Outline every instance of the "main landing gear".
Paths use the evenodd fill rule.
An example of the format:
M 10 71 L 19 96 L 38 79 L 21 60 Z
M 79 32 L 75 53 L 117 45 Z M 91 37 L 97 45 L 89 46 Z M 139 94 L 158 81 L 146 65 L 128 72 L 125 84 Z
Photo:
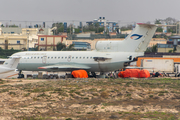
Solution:
M 20 70 L 18 76 L 18 78 L 24 78 L 24 74 L 20 74 L 22 73 L 22 70 Z
M 92 77 L 96 78 L 96 73 L 95 72 L 91 72 L 92 76 Z

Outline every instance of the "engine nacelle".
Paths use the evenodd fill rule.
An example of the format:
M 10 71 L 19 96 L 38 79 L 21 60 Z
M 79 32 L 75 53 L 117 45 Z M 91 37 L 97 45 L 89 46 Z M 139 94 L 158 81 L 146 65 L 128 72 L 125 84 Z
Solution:
M 98 41 L 96 44 L 96 49 L 97 51 L 108 52 L 114 52 L 119 51 L 122 49 L 118 47 L 120 46 L 118 45 L 120 45 L 122 41 Z

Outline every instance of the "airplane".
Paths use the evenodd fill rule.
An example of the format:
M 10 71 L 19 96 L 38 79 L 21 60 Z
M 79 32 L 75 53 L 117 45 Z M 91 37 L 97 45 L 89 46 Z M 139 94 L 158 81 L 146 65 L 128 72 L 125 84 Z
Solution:
M 100 75 L 102 75 L 106 72 L 114 71 L 120 69 L 124 68 L 130 64 L 130 62 L 136 61 L 138 56 L 143 56 L 146 49 L 148 45 L 156 30 L 157 26 L 154 24 L 137 23 L 136 27 L 133 30 L 125 39 L 126 40 L 118 41 L 98 41 L 96 44 L 96 49 L 92 51 L 33 51 L 19 52 L 12 55 L 13 56 L 20 56 L 22 57 L 17 67 L 20 76 L 22 71 L 40 71 L 57 72 L 61 71 L 68 72 L 72 72 L 73 70 L 77 70 L 82 69 L 92 73 L 93 76 L 96 76 L 95 72 L 100 72 Z
M 1 58 L 1 63 L 4 62 L 1 66 L 0 64 L 0 79 L 5 78 L 8 76 L 10 76 L 16 73 L 13 71 L 15 71 L 20 59 L 20 57 L 18 56 L 12 56 L 14 57 L 10 57 L 9 59 L 2 60 Z

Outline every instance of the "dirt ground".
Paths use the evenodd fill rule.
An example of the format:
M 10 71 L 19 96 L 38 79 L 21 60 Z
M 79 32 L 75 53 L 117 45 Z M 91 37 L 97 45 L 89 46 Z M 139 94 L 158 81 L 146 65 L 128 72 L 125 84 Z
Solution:
M 50 79 L 46 80 L 34 79 L 4 79 L 0 80 L 0 120 L 107 120 L 111 119 L 120 120 L 147 120 L 151 119 L 156 120 L 176 120 L 180 119 L 180 81 L 178 78 L 174 79 L 175 78 L 134 79 L 136 78 L 128 79 L 121 79 L 123 78 L 113 79 L 89 78 L 87 79 Z

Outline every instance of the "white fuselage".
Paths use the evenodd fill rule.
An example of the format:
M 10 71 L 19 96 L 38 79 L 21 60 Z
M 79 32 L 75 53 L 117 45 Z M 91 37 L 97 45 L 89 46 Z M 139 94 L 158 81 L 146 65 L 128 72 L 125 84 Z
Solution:
M 59 69 L 55 70 L 49 69 L 38 69 L 38 67 L 48 66 L 53 65 L 69 65 L 73 64 L 78 65 L 84 65 L 89 67 L 90 68 L 86 70 L 88 71 L 95 72 L 106 72 L 115 70 L 123 68 L 125 62 L 130 62 L 129 57 L 130 56 L 135 57 L 144 55 L 143 54 L 143 52 L 107 52 L 89 51 L 39 51 L 35 52 L 20 52 L 13 55 L 19 55 L 23 58 L 21 58 L 17 68 L 18 70 L 33 71 L 73 71 L 70 69 Z M 94 57 L 99 57 L 110 58 L 102 62 L 101 60 L 95 61 Z

